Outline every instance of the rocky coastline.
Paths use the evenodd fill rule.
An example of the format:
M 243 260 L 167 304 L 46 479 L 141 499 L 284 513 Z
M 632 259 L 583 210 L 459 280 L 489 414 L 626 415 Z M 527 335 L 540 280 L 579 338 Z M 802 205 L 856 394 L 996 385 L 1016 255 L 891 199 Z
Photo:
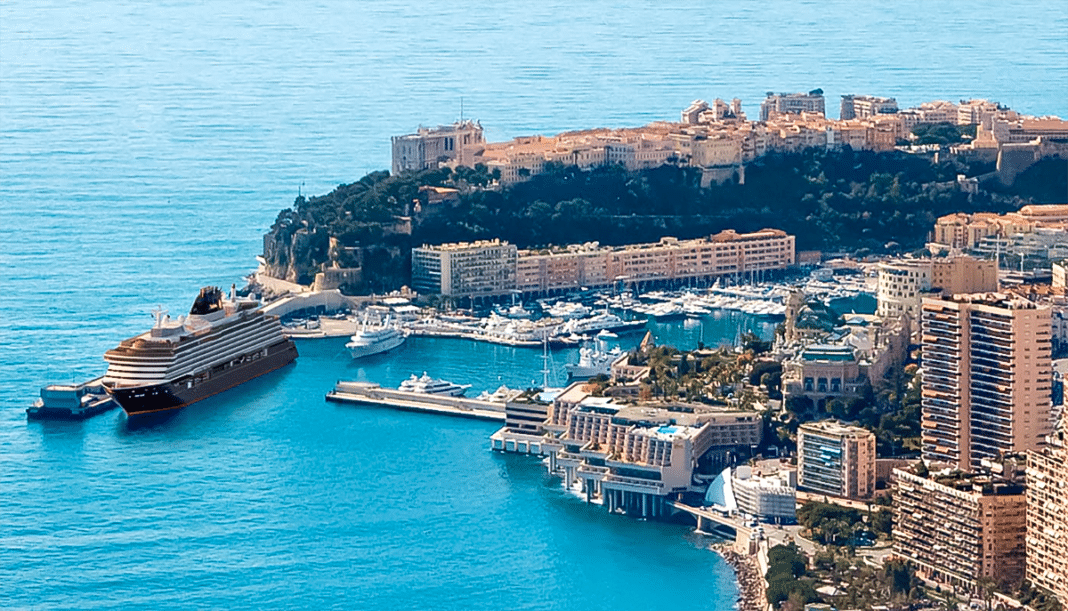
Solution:
M 735 571 L 740 593 L 736 608 L 740 611 L 763 611 L 767 610 L 765 583 L 754 557 L 737 553 L 731 544 L 725 543 L 713 547 Z

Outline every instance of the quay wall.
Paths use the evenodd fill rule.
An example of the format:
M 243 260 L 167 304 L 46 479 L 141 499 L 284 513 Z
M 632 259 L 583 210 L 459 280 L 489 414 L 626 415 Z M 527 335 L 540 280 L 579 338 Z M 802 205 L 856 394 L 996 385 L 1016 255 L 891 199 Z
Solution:
M 404 410 L 498 421 L 505 421 L 505 404 L 466 398 L 415 393 L 383 388 L 376 384 L 368 383 L 339 381 L 332 392 L 327 394 L 326 399 L 335 402 L 374 405 Z

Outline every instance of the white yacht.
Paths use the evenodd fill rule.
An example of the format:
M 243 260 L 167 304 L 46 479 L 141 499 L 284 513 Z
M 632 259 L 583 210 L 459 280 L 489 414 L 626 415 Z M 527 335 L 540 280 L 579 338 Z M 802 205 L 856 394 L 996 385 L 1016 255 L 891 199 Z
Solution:
M 570 378 L 578 379 L 589 378 L 599 375 L 609 375 L 611 363 L 624 353 L 617 345 L 608 351 L 605 345 L 593 347 L 584 346 L 580 350 L 580 358 L 578 363 L 571 363 L 564 365 Z
M 467 384 L 463 385 L 454 383 L 439 379 L 431 379 L 425 371 L 421 377 L 417 377 L 413 374 L 410 378 L 402 382 L 399 387 L 401 391 L 425 394 L 434 394 L 451 396 L 456 397 L 462 396 L 471 385 Z
M 615 314 L 604 312 L 589 317 L 569 320 L 562 326 L 562 332 L 584 335 L 605 330 L 633 330 L 646 326 L 647 320 L 626 321 Z
M 391 326 L 388 318 L 381 326 L 369 326 L 366 321 L 363 326 L 351 339 L 346 345 L 353 358 L 359 358 L 384 352 L 399 347 L 405 342 L 406 334 L 395 326 Z

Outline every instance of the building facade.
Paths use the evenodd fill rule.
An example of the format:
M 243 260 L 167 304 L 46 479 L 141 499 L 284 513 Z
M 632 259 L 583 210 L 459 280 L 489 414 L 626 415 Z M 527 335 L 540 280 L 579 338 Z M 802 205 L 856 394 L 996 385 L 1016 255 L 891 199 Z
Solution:
M 554 401 L 545 424 L 546 435 L 542 447 L 549 455 L 547 463 L 550 472 L 561 477 L 566 488 L 581 492 L 588 501 L 600 500 L 608 510 L 655 518 L 669 515 L 663 502 L 665 498 L 694 490 L 693 473 L 700 459 L 710 453 L 721 454 L 724 461 L 726 452 L 759 445 L 763 430 L 761 417 L 757 412 L 718 409 L 704 405 L 669 403 L 624 404 L 611 397 L 593 397 L 582 382 L 577 382 L 565 389 Z
M 894 554 L 913 564 L 922 576 L 968 591 L 974 589 L 978 580 L 986 578 L 1004 585 L 1017 585 L 1024 578 L 1025 562 L 1026 503 L 1024 484 L 989 473 L 921 476 L 908 469 L 895 469 L 893 496 L 894 524 L 892 533 Z
M 764 521 L 776 523 L 796 523 L 796 475 L 791 471 L 781 471 L 773 475 L 764 475 L 754 472 L 753 468 L 748 466 L 738 466 L 732 473 L 731 485 L 738 511 Z
M 772 92 L 768 92 L 766 99 L 762 102 L 760 110 L 760 121 L 766 121 L 775 113 L 782 113 L 799 114 L 805 112 L 825 114 L 825 100 L 822 90 L 818 89 L 808 93 L 784 93 L 776 94 Z
M 492 241 L 424 246 L 412 250 L 413 288 L 420 292 L 455 297 L 499 296 L 518 292 L 530 295 L 608 286 L 614 283 L 635 284 L 710 279 L 725 276 L 759 279 L 765 274 L 793 266 L 795 259 L 795 238 L 780 230 L 766 229 L 758 232 L 743 234 L 728 230 L 706 238 L 691 240 L 664 238 L 659 243 L 609 247 L 593 243 L 552 250 L 547 249 L 518 251 L 506 242 Z
M 879 114 L 897 113 L 898 109 L 896 99 L 883 97 L 864 95 L 842 95 L 840 119 L 844 120 L 869 118 Z
M 855 499 L 869 499 L 875 490 L 875 435 L 864 428 L 843 425 L 833 421 L 823 421 L 803 424 L 798 430 L 798 489 L 839 497 Z
M 406 171 L 415 171 L 435 168 L 444 163 L 452 163 L 473 167 L 475 154 L 485 146 L 482 126 L 476 122 L 465 120 L 450 125 L 433 128 L 420 127 L 416 133 L 392 137 L 392 173 L 396 174 Z
M 965 471 L 978 467 L 982 459 L 996 459 L 999 455 L 1037 449 L 1051 430 L 1051 364 L 1050 311 L 1028 301 L 999 294 L 977 294 L 923 300 L 922 323 L 922 452 L 925 462 L 950 465 Z
M 894 318 L 905 315 L 913 322 L 919 322 L 922 298 L 932 296 L 932 291 L 948 295 L 967 293 L 996 292 L 998 288 L 997 265 L 994 260 L 980 259 L 974 257 L 957 255 L 942 258 L 904 259 L 880 263 L 878 267 L 877 314 L 884 318 Z
M 1031 583 L 1053 593 L 1063 605 L 1068 605 L 1068 438 L 1064 420 L 1060 429 L 1048 438 L 1046 448 L 1028 453 L 1027 468 L 1026 516 L 1027 524 L 1026 552 L 1027 578 Z
M 413 288 L 420 293 L 441 295 L 454 298 L 477 297 L 495 297 L 513 293 L 516 288 L 516 272 L 517 250 L 514 245 L 498 240 L 455 243 L 435 246 L 425 245 L 412 250 L 412 276 Z

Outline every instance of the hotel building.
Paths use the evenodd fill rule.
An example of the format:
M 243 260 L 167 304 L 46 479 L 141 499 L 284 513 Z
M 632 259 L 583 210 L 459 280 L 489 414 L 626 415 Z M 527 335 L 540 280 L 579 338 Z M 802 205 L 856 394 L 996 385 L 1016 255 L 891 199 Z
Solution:
M 548 466 L 550 473 L 561 475 L 565 487 L 582 492 L 588 501 L 599 499 L 609 511 L 622 511 L 644 517 L 667 516 L 664 498 L 694 491 L 693 474 L 699 460 L 712 452 L 720 463 L 725 462 L 728 451 L 747 450 L 760 443 L 763 429 L 761 416 L 757 412 L 720 409 L 700 404 L 670 403 L 619 404 L 614 397 L 591 397 L 584 382 L 576 382 L 563 391 L 554 401 L 545 424 L 546 436 L 541 448 L 549 454 Z
M 842 425 L 832 420 L 803 424 L 798 431 L 798 489 L 832 496 L 856 499 L 869 499 L 875 489 L 875 435 L 864 428 Z
M 1024 578 L 1025 562 L 1026 501 L 1023 484 L 991 473 L 973 474 L 934 474 L 926 478 L 905 469 L 895 469 L 893 496 L 894 524 L 892 533 L 894 554 L 913 564 L 924 577 L 969 590 L 982 578 L 992 579 L 999 584 L 1017 584 Z
M 949 465 L 967 471 L 978 467 L 982 459 L 997 459 L 999 455 L 1037 449 L 1051 429 L 1051 366 L 1050 311 L 1025 300 L 998 294 L 975 294 L 923 300 L 922 321 L 922 454 L 925 462 Z
M 1027 579 L 1033 584 L 1053 593 L 1063 605 L 1068 605 L 1068 440 L 1063 420 L 1061 429 L 1047 439 L 1046 447 L 1037 451 L 1028 452 L 1026 507 L 1027 530 L 1026 547 Z

